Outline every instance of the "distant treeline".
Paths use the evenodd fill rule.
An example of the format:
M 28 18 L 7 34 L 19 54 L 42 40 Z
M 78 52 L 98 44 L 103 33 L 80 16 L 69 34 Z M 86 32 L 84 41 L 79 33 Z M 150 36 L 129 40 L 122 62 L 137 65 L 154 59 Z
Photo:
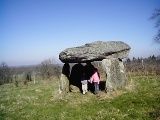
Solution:
M 43 60 L 40 64 L 36 65 L 34 65 L 15 67 L 10 67 L 6 64 L 8 63 L 2 62 L 0 65 L 0 85 L 3 84 L 13 82 L 15 82 L 20 79 L 17 78 L 21 77 L 22 79 L 20 80 L 29 80 L 31 81 L 33 76 L 37 79 L 47 80 L 45 79 L 51 80 L 53 76 L 58 80 L 60 77 L 61 72 L 63 64 L 57 64 L 57 62 L 53 59 Z M 133 57 L 132 59 L 128 58 L 124 61 L 125 70 L 126 74 L 130 77 L 143 76 L 151 76 L 160 75 L 160 57 L 156 57 L 153 55 L 154 56 L 150 56 L 147 58 L 137 58 Z M 93 62 L 93 65 L 98 68 L 98 69 L 102 76 L 106 73 L 102 70 L 101 62 Z M 75 64 L 70 64 L 71 68 Z

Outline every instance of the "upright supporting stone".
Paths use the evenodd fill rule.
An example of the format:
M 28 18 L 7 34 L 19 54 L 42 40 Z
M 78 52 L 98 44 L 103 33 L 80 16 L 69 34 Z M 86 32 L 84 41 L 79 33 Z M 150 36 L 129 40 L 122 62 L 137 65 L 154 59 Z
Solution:
M 67 92 L 65 93 L 69 92 L 69 79 L 70 71 L 70 67 L 68 63 L 65 63 L 63 67 L 60 79 L 59 84 L 60 82 L 59 89 L 59 93 L 63 92 Z
M 112 91 L 118 87 L 124 87 L 126 83 L 127 80 L 124 72 L 124 67 L 123 62 L 118 59 L 114 58 L 109 58 L 111 59 L 104 59 L 102 60 L 102 64 L 106 73 L 106 78 L 107 76 L 106 82 L 106 86 L 107 92 L 111 92 Z
M 110 70 L 111 66 L 111 59 L 103 59 L 102 61 L 102 65 L 106 73 L 106 79 L 107 77 L 106 82 L 106 86 L 107 92 L 110 91 L 114 90 L 113 89 L 112 83 L 111 80 L 111 73 L 110 75 L 111 71 L 110 73 L 111 68 Z

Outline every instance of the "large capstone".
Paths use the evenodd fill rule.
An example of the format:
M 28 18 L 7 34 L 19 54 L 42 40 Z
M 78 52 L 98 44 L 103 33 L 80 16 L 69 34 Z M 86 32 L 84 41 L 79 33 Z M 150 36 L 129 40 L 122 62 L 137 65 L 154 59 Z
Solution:
M 98 42 L 94 42 L 86 44 L 82 46 L 70 48 L 68 48 L 63 51 L 59 54 L 59 58 L 62 62 L 67 63 L 74 63 L 90 61 L 100 61 L 107 58 L 118 58 L 120 59 L 128 57 L 129 52 L 131 48 L 130 47 L 129 45 L 121 41 L 110 41 L 106 42 L 100 41 L 96 41 Z

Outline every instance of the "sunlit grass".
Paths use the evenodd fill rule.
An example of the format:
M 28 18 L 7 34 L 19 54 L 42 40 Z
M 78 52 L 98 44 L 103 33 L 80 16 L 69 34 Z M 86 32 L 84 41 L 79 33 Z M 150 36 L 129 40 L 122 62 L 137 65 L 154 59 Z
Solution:
M 94 94 L 90 93 L 84 95 L 80 93 L 69 93 L 65 95 L 58 95 L 58 82 L 48 81 L 50 82 L 38 81 L 34 86 L 33 82 L 28 83 L 28 85 L 19 84 L 16 88 L 13 83 L 2 85 L 0 87 L 0 119 L 5 120 L 48 120 L 97 120 L 134 120 L 132 119 L 140 120 L 144 119 L 147 120 L 160 119 L 160 78 L 135 78 L 129 81 L 125 89 L 118 89 L 112 93 L 108 94 L 103 91 L 101 91 L 99 95 L 95 96 Z

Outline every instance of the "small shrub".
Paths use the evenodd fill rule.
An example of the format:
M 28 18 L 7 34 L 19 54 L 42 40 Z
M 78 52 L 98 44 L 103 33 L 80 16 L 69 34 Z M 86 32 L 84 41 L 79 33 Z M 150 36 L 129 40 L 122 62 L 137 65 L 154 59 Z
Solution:
M 157 69 L 156 71 L 156 75 L 160 75 L 160 69 Z

